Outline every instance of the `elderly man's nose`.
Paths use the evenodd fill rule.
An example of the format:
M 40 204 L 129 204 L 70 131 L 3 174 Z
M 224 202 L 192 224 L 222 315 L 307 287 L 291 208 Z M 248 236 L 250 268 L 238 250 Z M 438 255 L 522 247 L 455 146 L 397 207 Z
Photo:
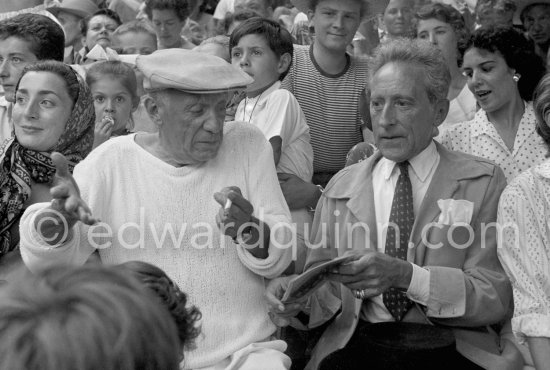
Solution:
M 224 117 L 220 117 L 217 113 L 215 109 L 210 109 L 206 118 L 203 126 L 205 130 L 213 133 L 217 133 L 221 131 L 223 128 L 223 121 Z
M 437 39 L 434 33 L 430 33 L 429 38 L 430 43 L 434 45 L 437 45 Z
M 379 115 L 379 125 L 382 126 L 389 126 L 395 124 L 395 115 L 393 109 L 388 105 L 386 105 L 382 110 Z

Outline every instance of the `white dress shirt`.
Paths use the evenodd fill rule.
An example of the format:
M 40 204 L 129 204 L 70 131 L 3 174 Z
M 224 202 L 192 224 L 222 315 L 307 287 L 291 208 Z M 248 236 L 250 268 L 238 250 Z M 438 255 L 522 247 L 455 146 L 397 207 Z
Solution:
M 389 222 L 394 193 L 400 172 L 395 162 L 382 157 L 373 169 L 372 177 L 376 220 L 377 224 L 377 251 L 385 253 L 386 233 L 386 226 Z M 409 176 L 411 181 L 413 194 L 413 206 L 415 218 L 418 214 L 420 207 L 440 160 L 439 154 L 433 141 L 423 151 L 409 161 Z M 413 263 L 413 272 L 411 282 L 406 293 L 409 299 L 424 305 L 428 302 L 429 295 L 429 287 L 430 275 L 429 271 Z M 393 317 L 383 303 L 382 294 L 364 302 L 360 318 L 370 322 L 377 322 L 394 321 Z

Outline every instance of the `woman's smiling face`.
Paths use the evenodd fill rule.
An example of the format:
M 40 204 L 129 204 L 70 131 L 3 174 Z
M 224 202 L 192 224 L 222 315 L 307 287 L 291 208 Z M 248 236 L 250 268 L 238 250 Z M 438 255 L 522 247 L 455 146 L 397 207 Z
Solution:
M 16 136 L 20 144 L 25 148 L 37 151 L 48 151 L 54 148 L 64 131 L 73 108 L 73 102 L 68 92 L 67 84 L 59 75 L 50 72 L 36 71 L 28 72 L 21 78 L 17 92 L 13 109 L 13 118 Z

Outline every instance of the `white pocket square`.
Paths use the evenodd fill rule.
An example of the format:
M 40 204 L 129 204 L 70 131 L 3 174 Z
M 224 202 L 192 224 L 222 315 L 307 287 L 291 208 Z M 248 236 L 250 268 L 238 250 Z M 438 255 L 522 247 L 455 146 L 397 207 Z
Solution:
M 460 223 L 470 224 L 472 216 L 474 207 L 474 203 L 470 201 L 465 200 L 445 199 L 441 199 L 437 201 L 441 213 L 438 220 L 438 224 L 449 225 Z

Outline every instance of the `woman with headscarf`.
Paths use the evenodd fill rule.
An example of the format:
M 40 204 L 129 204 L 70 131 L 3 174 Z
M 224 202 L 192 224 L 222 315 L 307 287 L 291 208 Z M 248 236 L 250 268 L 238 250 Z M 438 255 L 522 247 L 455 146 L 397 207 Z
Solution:
M 49 191 L 54 179 L 55 167 L 50 158 L 50 154 L 54 151 L 62 153 L 70 162 L 70 170 L 91 151 L 93 142 L 94 114 L 94 106 L 89 89 L 84 81 L 68 66 L 62 63 L 53 61 L 44 61 L 26 66 L 17 87 L 13 116 L 15 135 L 0 145 L 0 276 L 4 276 L 21 262 L 17 248 L 19 240 L 18 226 L 21 215 L 30 204 L 52 200 Z

